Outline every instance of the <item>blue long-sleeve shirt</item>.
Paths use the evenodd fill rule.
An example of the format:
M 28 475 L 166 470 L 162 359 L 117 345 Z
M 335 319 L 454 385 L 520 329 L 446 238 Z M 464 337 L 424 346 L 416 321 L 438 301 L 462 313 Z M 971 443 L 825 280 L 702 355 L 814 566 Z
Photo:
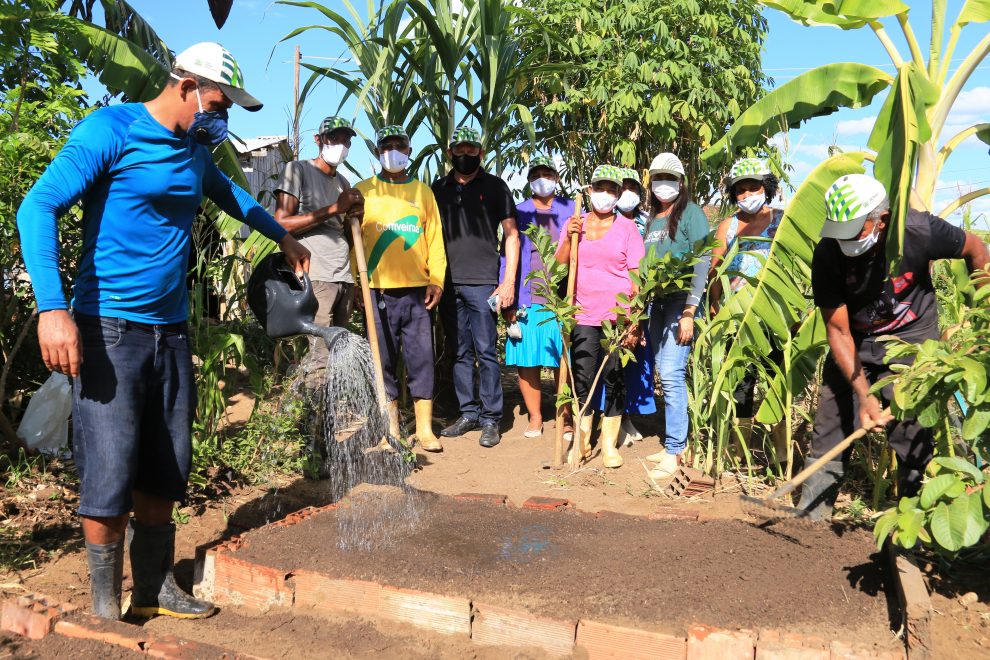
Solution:
M 81 199 L 83 208 L 83 244 L 71 307 L 84 314 L 119 317 L 132 321 L 157 324 L 180 322 L 188 317 L 188 296 L 185 283 L 189 262 L 192 224 L 203 195 L 213 200 L 220 208 L 276 242 L 287 232 L 248 194 L 217 169 L 207 148 L 185 135 L 178 135 L 158 122 L 141 103 L 115 105 L 95 111 L 76 126 L 60 152 L 26 196 L 16 215 L 22 251 L 40 311 L 67 308 L 59 268 L 58 218 Z

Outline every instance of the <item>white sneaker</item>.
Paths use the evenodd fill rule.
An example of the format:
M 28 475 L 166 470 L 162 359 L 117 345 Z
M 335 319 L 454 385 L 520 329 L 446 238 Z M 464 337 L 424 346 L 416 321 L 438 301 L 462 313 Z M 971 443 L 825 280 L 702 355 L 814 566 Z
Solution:
M 665 451 L 658 453 L 659 458 L 655 459 L 651 457 L 647 459 L 658 463 L 649 473 L 650 479 L 659 480 L 670 479 L 677 470 L 679 466 L 679 459 L 678 455 L 670 454 Z

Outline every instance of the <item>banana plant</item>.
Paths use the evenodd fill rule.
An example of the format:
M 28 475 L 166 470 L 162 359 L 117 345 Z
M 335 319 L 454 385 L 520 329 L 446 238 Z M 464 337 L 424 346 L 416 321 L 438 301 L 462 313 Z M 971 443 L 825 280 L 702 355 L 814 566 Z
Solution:
M 898 72 L 895 78 L 860 63 L 836 63 L 813 69 L 771 92 L 743 113 L 725 137 L 701 155 L 708 162 L 726 162 L 772 130 L 796 126 L 813 116 L 829 114 L 843 107 L 856 108 L 870 104 L 875 96 L 886 89 L 888 93 L 868 143 L 875 152 L 874 174 L 888 189 L 892 212 L 891 234 L 897 238 L 887 243 L 888 255 L 895 262 L 902 249 L 902 220 L 909 205 L 945 216 L 982 195 L 990 194 L 990 187 L 965 194 L 942 209 L 933 209 L 935 185 L 948 158 L 965 139 L 974 136 L 990 145 L 990 123 L 978 123 L 941 142 L 942 135 L 951 107 L 979 64 L 990 54 L 990 32 L 985 35 L 949 76 L 960 34 L 968 25 L 990 21 L 990 3 L 985 0 L 966 0 L 949 29 L 949 40 L 943 47 L 947 11 L 944 0 L 933 0 L 931 18 L 932 34 L 926 59 L 909 20 L 910 6 L 898 0 L 766 0 L 764 4 L 807 26 L 827 26 L 844 30 L 871 29 Z M 906 57 L 900 52 L 884 24 L 896 21 L 910 52 Z

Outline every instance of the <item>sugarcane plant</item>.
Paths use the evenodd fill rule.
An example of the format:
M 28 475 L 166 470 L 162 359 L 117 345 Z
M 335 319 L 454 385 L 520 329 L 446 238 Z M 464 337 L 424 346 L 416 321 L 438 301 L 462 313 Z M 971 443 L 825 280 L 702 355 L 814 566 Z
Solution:
M 651 250 L 640 264 L 637 272 L 629 273 L 636 290 L 633 295 L 621 294 L 617 296 L 617 304 L 612 310 L 616 315 L 616 322 L 606 320 L 602 322 L 603 335 L 601 345 L 604 352 L 602 360 L 590 386 L 587 401 L 579 401 L 576 394 L 572 356 L 568 339 L 576 326 L 576 315 L 580 308 L 560 292 L 562 283 L 568 277 L 568 266 L 557 261 L 555 257 L 557 245 L 544 227 L 533 224 L 523 232 L 533 241 L 543 266 L 533 270 L 525 279 L 545 301 L 544 308 L 553 315 L 540 323 L 558 323 L 564 339 L 561 359 L 567 364 L 568 379 L 559 393 L 555 404 L 558 408 L 569 407 L 575 420 L 573 446 L 581 446 L 581 419 L 588 415 L 606 364 L 616 354 L 623 367 L 635 359 L 633 351 L 627 344 L 632 334 L 648 317 L 650 301 L 690 290 L 694 266 L 710 253 L 718 242 L 710 236 L 698 241 L 690 251 L 680 254 L 667 253 L 659 257 Z

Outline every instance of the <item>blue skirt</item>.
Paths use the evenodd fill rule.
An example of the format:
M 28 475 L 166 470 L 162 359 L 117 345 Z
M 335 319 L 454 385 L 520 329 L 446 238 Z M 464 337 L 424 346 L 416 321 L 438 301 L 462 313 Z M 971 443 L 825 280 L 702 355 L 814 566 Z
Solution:
M 648 329 L 644 328 L 646 340 L 646 345 L 637 345 L 633 351 L 636 360 L 628 362 L 623 370 L 626 402 L 625 407 L 625 413 L 643 415 L 655 413 L 657 409 L 654 394 L 654 370 L 653 357 L 650 348 L 650 339 Z M 604 386 L 600 383 L 596 391 L 597 397 L 597 410 L 605 410 L 605 397 Z
M 542 367 L 555 368 L 559 366 L 562 349 L 562 338 L 560 327 L 552 313 L 539 304 L 534 304 L 527 308 L 526 316 L 517 319 L 523 336 L 519 339 L 507 338 L 505 352 L 505 362 L 507 366 L 528 367 Z

